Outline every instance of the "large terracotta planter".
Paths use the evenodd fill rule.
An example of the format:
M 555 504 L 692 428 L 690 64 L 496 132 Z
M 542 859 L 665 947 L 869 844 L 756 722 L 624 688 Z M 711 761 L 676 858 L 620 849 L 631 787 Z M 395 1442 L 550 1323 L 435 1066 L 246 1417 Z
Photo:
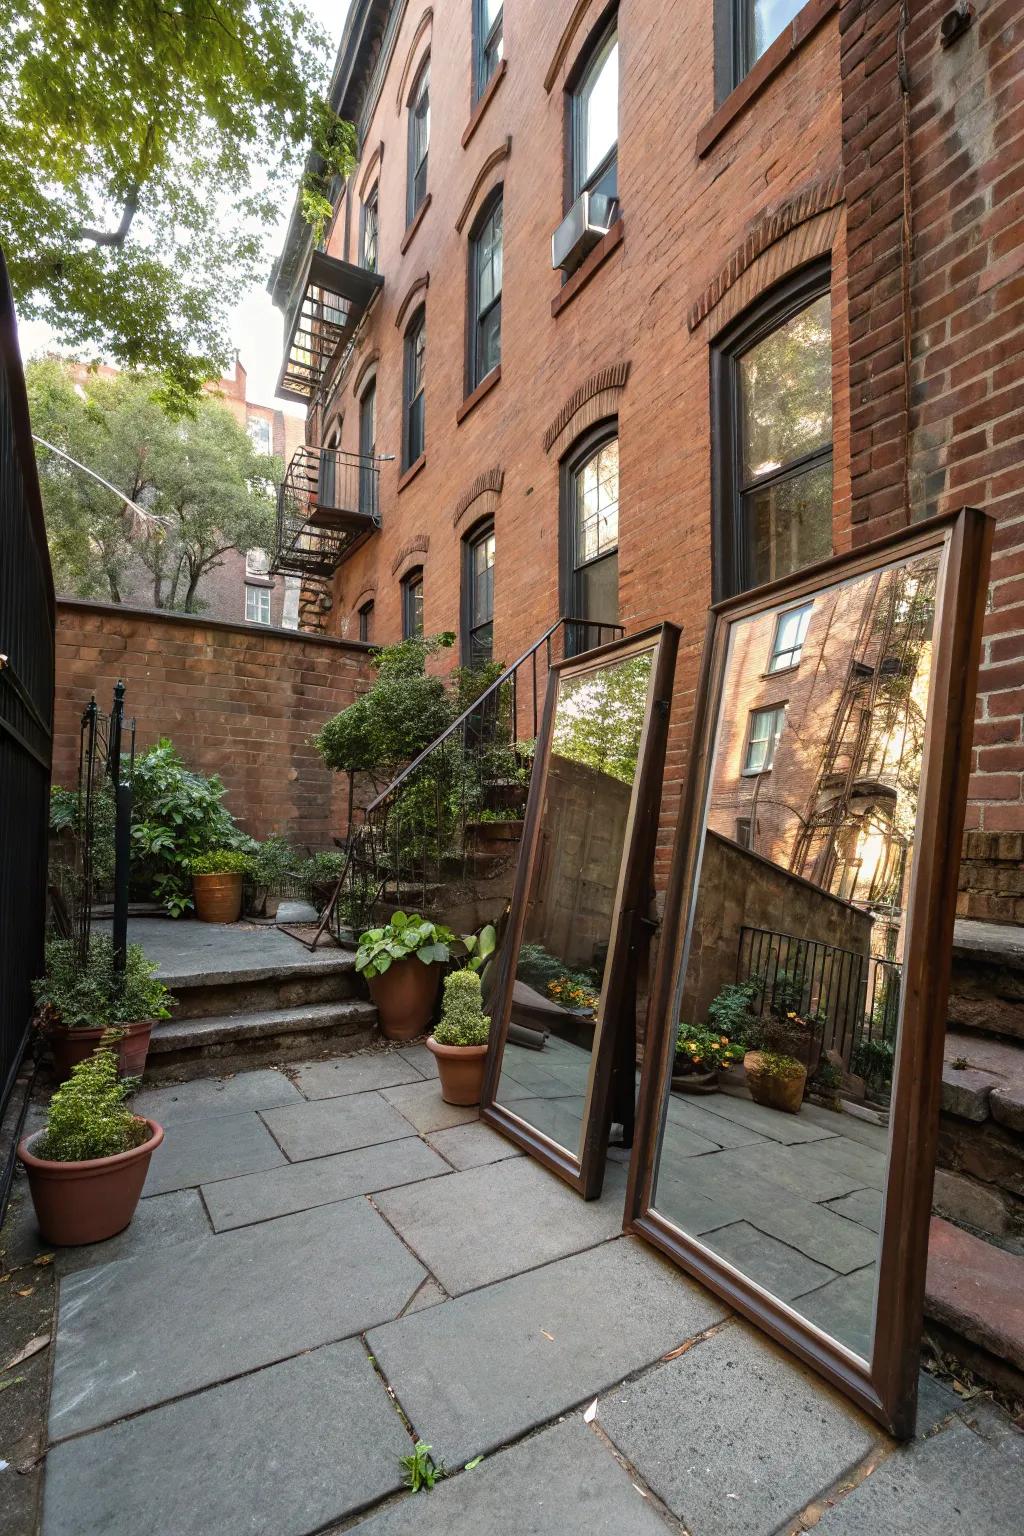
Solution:
M 432 1017 L 441 978 L 441 967 L 436 964 L 424 964 L 414 954 L 391 964 L 387 971 L 368 980 L 370 995 L 377 1008 L 381 1031 L 387 1039 L 397 1041 L 414 1039 L 425 1032 Z
M 749 1051 L 745 1054 L 743 1063 L 748 1087 L 754 1101 L 766 1107 L 792 1114 L 798 1113 L 802 1104 L 807 1074 L 806 1067 L 790 1057 L 790 1064 L 784 1072 L 770 1071 L 766 1068 L 763 1052 Z
M 431 1034 L 424 1043 L 437 1060 L 442 1098 L 446 1103 L 463 1106 L 479 1105 L 482 1092 L 485 1063 L 488 1047 L 486 1043 L 478 1046 L 450 1046 L 438 1043 Z
M 243 891 L 243 875 L 239 873 L 219 873 L 215 874 L 197 874 L 192 877 L 196 915 L 199 920 L 206 922 L 229 923 L 237 921 L 240 915 Z
M 69 1028 L 59 1024 L 48 1031 L 47 1036 L 53 1053 L 55 1073 L 59 1082 L 64 1082 L 70 1077 L 72 1068 L 93 1054 L 106 1031 L 102 1029 Z M 115 1026 L 125 1030 L 125 1036 L 110 1047 L 116 1051 L 118 1059 L 118 1070 L 121 1077 L 141 1077 L 145 1069 L 153 1022 L 149 1019 Z
M 44 1133 L 40 1132 L 20 1142 L 17 1155 L 27 1170 L 30 1191 L 41 1235 L 48 1244 L 74 1246 L 99 1242 L 115 1235 L 129 1225 L 141 1195 L 152 1154 L 163 1140 L 164 1131 L 156 1121 L 146 1120 L 152 1135 L 138 1148 L 108 1157 L 79 1162 L 60 1162 L 36 1157 L 31 1149 Z

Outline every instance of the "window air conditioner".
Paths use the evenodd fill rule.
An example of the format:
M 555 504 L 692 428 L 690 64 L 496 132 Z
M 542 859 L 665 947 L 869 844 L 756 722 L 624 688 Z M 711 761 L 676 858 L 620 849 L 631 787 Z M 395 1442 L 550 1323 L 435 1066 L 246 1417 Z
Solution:
M 571 274 L 579 267 L 588 253 L 610 229 L 618 216 L 618 199 L 604 194 L 583 191 L 552 237 L 552 266 Z

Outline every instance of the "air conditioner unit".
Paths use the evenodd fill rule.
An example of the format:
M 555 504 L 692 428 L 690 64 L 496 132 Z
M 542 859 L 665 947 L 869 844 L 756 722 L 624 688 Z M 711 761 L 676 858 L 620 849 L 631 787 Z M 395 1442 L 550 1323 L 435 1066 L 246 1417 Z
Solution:
M 618 199 L 604 194 L 584 191 L 577 199 L 552 237 L 552 267 L 571 274 L 579 267 L 589 252 L 611 228 L 618 215 Z

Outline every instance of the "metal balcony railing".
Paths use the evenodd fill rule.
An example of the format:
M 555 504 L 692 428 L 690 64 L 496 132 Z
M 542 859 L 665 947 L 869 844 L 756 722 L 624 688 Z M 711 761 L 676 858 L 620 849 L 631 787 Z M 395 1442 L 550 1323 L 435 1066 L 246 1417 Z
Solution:
M 272 568 L 275 573 L 327 577 L 380 525 L 379 502 L 379 458 L 307 445 L 295 452 L 278 493 L 277 536 Z

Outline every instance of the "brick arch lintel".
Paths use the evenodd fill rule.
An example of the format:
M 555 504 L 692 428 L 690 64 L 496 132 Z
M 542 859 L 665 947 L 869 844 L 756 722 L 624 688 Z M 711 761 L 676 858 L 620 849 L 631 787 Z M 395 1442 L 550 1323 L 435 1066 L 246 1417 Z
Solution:
M 558 456 L 585 429 L 607 415 L 615 414 L 618 404 L 618 397 L 628 380 L 631 365 L 629 360 L 624 360 L 598 371 L 588 379 L 568 399 L 545 431 L 542 442 L 545 452 L 549 453 L 557 447 Z
M 354 379 L 351 393 L 357 399 L 361 396 L 364 386 L 370 375 L 376 368 L 380 360 L 381 353 L 379 349 L 375 349 L 364 359 Z
M 459 498 L 453 510 L 452 525 L 457 528 L 471 510 L 474 509 L 474 521 L 477 514 L 484 515 L 494 512 L 503 487 L 504 468 L 497 466 L 478 476 Z
M 370 578 L 364 582 L 360 591 L 354 598 L 349 606 L 356 612 L 367 600 L 375 598 L 378 588 L 378 584 L 376 578 Z
M 415 554 L 426 556 L 429 550 L 429 536 L 425 533 L 420 533 L 415 535 L 403 545 L 392 563 L 391 572 L 393 576 L 397 574 L 401 567 Z
M 414 60 L 419 62 L 419 43 L 428 29 L 432 28 L 433 8 L 429 5 L 423 13 L 418 23 L 399 78 L 396 100 L 396 115 L 400 115 L 403 107 L 406 103 L 407 87 L 412 75 Z
M 398 308 L 395 320 L 396 329 L 401 329 L 404 323 L 413 301 L 421 291 L 425 293 L 429 286 L 430 275 L 428 270 L 413 280 L 406 292 Z
M 818 219 L 825 212 L 838 208 L 845 201 L 842 171 L 835 171 L 829 175 L 818 179 L 774 208 L 765 210 L 757 218 L 743 241 L 734 250 L 725 264 L 690 307 L 687 318 L 688 330 L 692 333 L 718 306 L 734 286 L 770 247 L 781 241 L 801 225 Z M 831 240 L 819 250 L 812 251 L 808 257 L 825 253 L 831 246 Z M 827 222 L 834 231 L 838 218 Z M 820 236 L 827 225 L 823 224 L 816 231 Z
M 492 170 L 508 158 L 511 152 L 512 141 L 511 136 L 507 136 L 503 143 L 498 146 L 486 157 L 475 178 L 455 224 L 456 231 L 461 234 L 477 204 L 478 198 Z

